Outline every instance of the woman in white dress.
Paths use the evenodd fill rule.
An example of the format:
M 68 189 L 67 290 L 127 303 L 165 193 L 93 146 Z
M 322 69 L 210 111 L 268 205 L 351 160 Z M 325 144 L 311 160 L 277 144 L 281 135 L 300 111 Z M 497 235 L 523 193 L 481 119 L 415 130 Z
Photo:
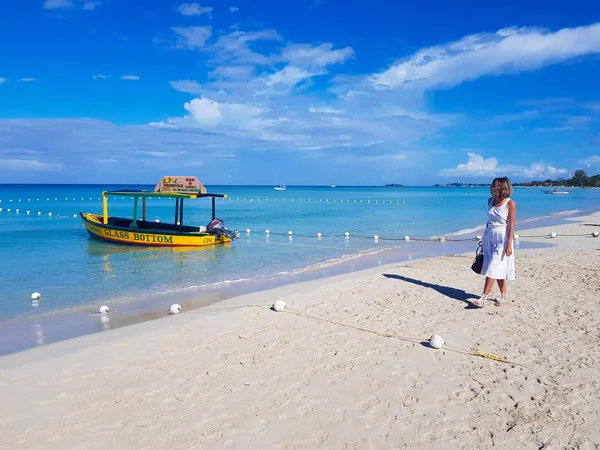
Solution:
M 510 197 L 513 191 L 511 183 L 507 177 L 494 179 L 490 188 L 492 196 L 488 201 L 488 221 L 482 239 L 484 258 L 481 275 L 486 276 L 483 293 L 480 298 L 472 302 L 476 307 L 484 306 L 496 280 L 501 293 L 500 299 L 496 301 L 496 305 L 501 305 L 507 302 L 508 298 L 507 289 L 507 280 L 515 280 L 515 271 L 513 238 L 516 215 L 516 203 Z

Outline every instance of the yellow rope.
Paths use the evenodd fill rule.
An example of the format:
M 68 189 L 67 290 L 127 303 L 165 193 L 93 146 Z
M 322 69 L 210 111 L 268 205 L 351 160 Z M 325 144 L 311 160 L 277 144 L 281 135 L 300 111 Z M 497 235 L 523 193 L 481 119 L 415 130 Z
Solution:
M 346 324 L 328 319 L 324 319 L 319 317 L 308 314 L 286 307 L 283 311 L 299 316 L 309 318 L 315 320 L 333 324 L 377 335 L 383 337 L 393 338 L 414 343 L 421 343 L 428 340 L 419 338 L 409 337 L 371 330 Z M 527 367 L 523 365 L 515 362 L 509 361 L 502 357 L 489 353 L 484 353 L 477 350 L 466 350 L 456 346 L 446 344 L 444 348 L 455 352 L 475 356 L 479 356 L 484 358 L 524 367 Z
M 415 337 L 410 337 L 373 330 L 347 324 L 333 320 L 319 317 L 296 310 L 286 306 L 283 311 L 294 315 L 307 318 L 318 321 L 332 324 L 383 337 L 396 339 L 417 344 L 427 342 L 429 340 Z M 523 367 L 528 367 L 522 364 L 507 360 L 505 358 L 489 353 L 485 353 L 478 350 L 467 349 L 445 343 L 444 349 L 466 355 L 477 356 L 496 361 Z M 215 311 L 232 310 L 250 307 L 271 308 L 272 304 L 247 304 L 247 305 L 213 308 L 203 308 L 193 311 L 199 313 L 210 311 Z M 159 313 L 148 313 L 143 315 L 159 315 Z

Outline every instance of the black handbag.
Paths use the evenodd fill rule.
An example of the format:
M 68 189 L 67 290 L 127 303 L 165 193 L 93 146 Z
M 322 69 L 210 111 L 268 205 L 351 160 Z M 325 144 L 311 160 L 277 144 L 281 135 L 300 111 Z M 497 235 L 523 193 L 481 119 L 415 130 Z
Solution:
M 482 243 L 480 242 L 476 250 L 476 254 L 473 262 L 471 268 L 475 273 L 480 274 L 481 274 L 483 266 L 484 256 L 482 247 Z

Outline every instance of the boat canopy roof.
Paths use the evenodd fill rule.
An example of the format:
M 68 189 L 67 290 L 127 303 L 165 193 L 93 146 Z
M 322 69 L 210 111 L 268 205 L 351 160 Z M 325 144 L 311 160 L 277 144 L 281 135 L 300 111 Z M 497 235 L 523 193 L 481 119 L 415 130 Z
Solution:
M 162 178 L 160 182 L 155 186 L 154 191 L 136 190 L 130 190 L 104 191 L 103 195 L 116 195 L 132 197 L 148 197 L 171 198 L 188 198 L 190 199 L 210 197 L 215 198 L 226 198 L 225 194 L 216 194 L 208 193 L 204 185 L 196 177 L 190 176 L 167 176 Z
M 103 195 L 114 195 L 130 197 L 143 197 L 166 198 L 185 198 L 189 199 L 213 197 L 214 198 L 227 198 L 227 194 L 199 193 L 190 193 L 168 192 L 156 192 L 141 190 L 118 190 L 114 191 L 104 191 Z

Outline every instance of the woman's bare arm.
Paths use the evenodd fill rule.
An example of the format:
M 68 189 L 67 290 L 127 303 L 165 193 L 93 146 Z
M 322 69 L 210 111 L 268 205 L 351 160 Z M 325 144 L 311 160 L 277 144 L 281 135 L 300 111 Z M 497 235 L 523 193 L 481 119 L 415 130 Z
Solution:
M 514 230 L 516 218 L 516 203 L 512 200 L 510 200 L 507 205 L 508 211 L 508 233 L 506 246 L 505 251 L 506 256 L 512 256 L 512 246 L 513 242 Z

